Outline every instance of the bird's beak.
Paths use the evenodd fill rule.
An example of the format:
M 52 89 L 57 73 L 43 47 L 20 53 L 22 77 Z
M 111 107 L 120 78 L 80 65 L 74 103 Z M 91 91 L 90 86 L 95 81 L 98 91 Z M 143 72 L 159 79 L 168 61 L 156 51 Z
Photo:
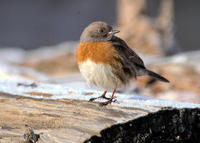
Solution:
M 113 35 L 120 32 L 119 30 L 114 30 L 114 29 L 110 31 L 110 32 L 108 33 Z

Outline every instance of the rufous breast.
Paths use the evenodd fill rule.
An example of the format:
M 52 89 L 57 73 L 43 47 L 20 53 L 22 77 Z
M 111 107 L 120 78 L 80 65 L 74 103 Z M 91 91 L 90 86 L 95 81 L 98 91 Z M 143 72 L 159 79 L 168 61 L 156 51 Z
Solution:
M 113 57 L 119 57 L 119 56 L 117 52 L 113 47 L 111 42 L 87 42 L 83 43 L 80 43 L 76 51 L 76 59 L 78 63 L 81 63 L 85 61 L 90 60 L 96 63 L 97 63 L 109 64 L 115 62 Z

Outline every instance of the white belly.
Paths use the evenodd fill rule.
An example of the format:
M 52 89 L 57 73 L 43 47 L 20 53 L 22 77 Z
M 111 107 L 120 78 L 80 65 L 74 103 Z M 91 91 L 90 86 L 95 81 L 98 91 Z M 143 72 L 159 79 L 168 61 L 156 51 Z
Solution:
M 111 66 L 102 64 L 97 64 L 91 61 L 92 60 L 87 60 L 87 61 L 80 64 L 79 63 L 79 68 L 81 73 L 87 82 L 89 84 L 94 85 L 101 88 L 108 90 L 110 89 L 111 90 L 115 88 L 119 87 L 123 84 L 122 83 L 112 72 Z

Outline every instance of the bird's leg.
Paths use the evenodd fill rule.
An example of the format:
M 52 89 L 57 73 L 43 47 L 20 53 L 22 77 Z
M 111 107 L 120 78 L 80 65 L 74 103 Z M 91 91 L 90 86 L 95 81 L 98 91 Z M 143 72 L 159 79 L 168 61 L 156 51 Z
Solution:
M 111 97 L 110 97 L 108 101 L 100 103 L 101 106 L 105 106 L 112 103 L 113 102 L 115 102 L 116 100 L 113 101 L 114 97 L 115 98 L 114 95 L 116 91 L 116 87 L 113 92 Z
M 111 98 L 108 98 L 105 96 L 107 92 L 108 91 L 104 91 L 104 92 L 101 96 L 94 98 L 89 99 L 90 103 L 91 102 L 99 98 L 103 98 L 109 100 Z

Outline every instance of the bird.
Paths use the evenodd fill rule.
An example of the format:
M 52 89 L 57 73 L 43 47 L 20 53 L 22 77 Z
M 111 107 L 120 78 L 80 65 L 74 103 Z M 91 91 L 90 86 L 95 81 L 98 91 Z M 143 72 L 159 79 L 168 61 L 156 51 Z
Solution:
M 163 82 L 170 82 L 166 78 L 154 72 L 147 69 L 144 64 L 143 60 L 127 45 L 125 41 L 115 35 L 121 31 L 115 30 L 110 25 L 105 22 L 101 21 L 95 21 L 88 25 L 83 31 L 80 37 L 80 42 L 77 47 L 76 52 L 76 59 L 80 72 L 86 81 L 89 85 L 93 85 L 97 87 L 102 88 L 104 91 L 102 95 L 96 98 L 92 98 L 88 101 L 93 101 L 99 98 L 103 98 L 106 99 L 106 102 L 102 102 L 101 105 L 107 105 L 112 103 L 116 101 L 114 96 L 116 92 L 117 88 L 121 87 L 129 83 L 130 79 L 135 79 L 139 76 L 147 75 L 152 77 Z M 106 92 L 112 90 L 113 90 L 112 94 L 110 98 L 106 97 Z

